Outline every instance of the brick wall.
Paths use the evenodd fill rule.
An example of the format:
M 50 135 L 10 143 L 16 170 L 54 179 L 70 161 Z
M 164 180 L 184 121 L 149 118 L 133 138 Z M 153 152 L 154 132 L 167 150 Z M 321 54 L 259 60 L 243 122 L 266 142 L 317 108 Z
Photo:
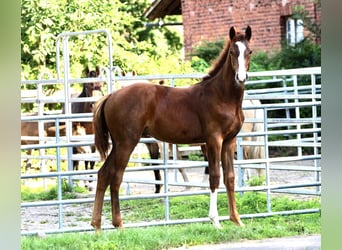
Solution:
M 194 46 L 202 43 L 200 42 L 214 41 L 227 38 L 230 26 L 234 26 L 239 30 L 244 29 L 247 25 L 251 26 L 253 32 L 251 46 L 256 51 L 261 50 L 271 52 L 280 49 L 280 42 L 285 36 L 285 17 L 291 15 L 293 6 L 298 5 L 303 5 L 313 19 L 314 15 L 320 21 L 320 13 L 315 13 L 315 7 L 312 0 L 220 0 L 181 0 L 184 32 L 184 43 L 186 55 L 190 54 Z

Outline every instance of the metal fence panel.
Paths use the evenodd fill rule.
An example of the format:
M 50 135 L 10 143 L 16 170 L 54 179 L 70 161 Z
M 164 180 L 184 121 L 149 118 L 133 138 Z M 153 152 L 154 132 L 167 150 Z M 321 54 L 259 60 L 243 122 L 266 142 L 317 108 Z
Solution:
M 266 213 L 241 215 L 241 218 L 265 217 L 281 214 L 286 215 L 290 214 L 319 212 L 319 208 L 306 210 L 273 212 L 271 208 L 271 197 L 277 193 L 320 196 L 321 181 L 320 177 L 321 169 L 321 117 L 320 113 L 321 101 L 321 67 L 260 72 L 250 72 L 245 93 L 245 100 L 261 100 L 261 105 L 243 106 L 244 110 L 259 110 L 262 116 L 257 118 L 246 118 L 245 123 L 261 124 L 262 130 L 250 132 L 239 132 L 237 139 L 237 159 L 234 163 L 238 178 L 236 185 L 236 192 L 262 191 L 267 194 L 268 211 Z M 21 203 L 21 208 L 48 206 L 58 206 L 58 229 L 45 229 L 44 233 L 50 233 L 80 231 L 90 231 L 92 227 L 65 227 L 63 221 L 63 205 L 93 203 L 94 198 L 81 198 L 66 200 L 62 199 L 62 180 L 66 178 L 71 186 L 74 180 L 83 179 L 96 181 L 96 170 L 72 171 L 72 160 L 85 160 L 100 161 L 99 154 L 91 154 L 75 155 L 69 152 L 72 146 L 93 145 L 93 135 L 73 136 L 70 128 L 65 136 L 48 137 L 44 136 L 44 122 L 50 121 L 54 122 L 57 129 L 60 120 L 69 124 L 73 121 L 92 121 L 92 114 L 70 114 L 68 108 L 65 114 L 57 113 L 44 114 L 44 105 L 48 103 L 62 102 L 69 105 L 73 102 L 86 101 L 96 101 L 99 97 L 83 99 L 70 98 L 70 83 L 95 81 L 88 78 L 71 79 L 64 73 L 64 78 L 60 78 L 59 65 L 58 61 L 58 79 L 38 80 L 22 81 L 23 85 L 29 84 L 37 86 L 36 92 L 27 92 L 22 95 L 22 103 L 36 103 L 38 107 L 37 115 L 27 116 L 23 115 L 21 120 L 27 122 L 39 122 L 39 135 L 34 137 L 23 136 L 22 139 L 38 140 L 38 144 L 22 145 L 20 150 L 39 149 L 40 155 L 22 156 L 23 159 L 34 159 L 40 162 L 40 173 L 23 173 L 21 177 L 23 182 L 30 179 L 38 179 L 47 180 L 54 177 L 57 181 L 58 200 Z M 185 161 L 177 158 L 174 153 L 173 160 L 167 158 L 152 160 L 141 157 L 130 159 L 130 164 L 150 165 L 151 166 L 128 167 L 125 172 L 150 171 L 156 169 L 163 170 L 163 181 L 147 180 L 143 178 L 124 178 L 123 185 L 126 185 L 126 195 L 120 196 L 121 200 L 156 198 L 164 198 L 165 210 L 164 220 L 153 222 L 146 222 L 125 224 L 126 227 L 150 226 L 155 225 L 167 225 L 197 222 L 208 222 L 209 218 L 203 218 L 176 220 L 170 219 L 170 208 L 169 197 L 209 194 L 209 190 L 169 191 L 169 187 L 180 187 L 204 188 L 209 186 L 202 182 L 182 182 L 177 180 L 176 169 L 181 168 L 186 170 L 198 168 L 202 169 L 207 166 L 207 162 L 201 161 Z M 192 79 L 200 79 L 204 74 L 170 75 L 156 75 L 125 77 L 121 76 L 120 69 L 111 65 L 102 69 L 104 75 L 94 80 L 107 82 L 107 93 L 116 90 L 118 81 L 146 80 L 163 79 L 169 85 L 175 88 L 177 80 Z M 312 181 L 301 181 L 286 183 L 271 183 L 275 171 L 304 171 L 314 176 Z M 142 183 L 148 185 L 163 184 L 165 193 L 155 194 L 130 194 L 130 186 L 134 183 Z M 253 169 L 261 169 L 265 171 L 266 180 L 264 185 L 252 187 L 248 186 L 245 180 L 247 171 Z M 265 152 L 264 157 L 253 159 L 244 159 L 243 147 L 262 147 Z M 61 96 L 46 96 L 43 92 L 43 86 L 49 84 L 62 84 L 65 90 Z M 48 171 L 45 162 L 49 160 L 54 160 L 57 167 L 55 171 Z M 291 152 L 288 155 L 275 155 L 271 152 L 280 149 Z M 65 33 L 57 38 L 64 41 L 68 36 L 80 34 L 76 33 Z M 140 143 L 157 142 L 152 138 L 142 138 Z M 108 35 L 109 55 L 112 56 L 110 37 L 106 31 L 100 30 Z M 36 234 L 38 230 L 22 231 L 22 235 Z M 164 144 L 164 156 L 168 156 L 168 144 Z M 61 166 L 63 161 L 67 162 L 67 170 L 62 170 Z M 46 153 L 45 149 L 55 149 L 56 154 Z M 221 216 L 220 220 L 228 220 L 230 216 Z M 63 57 L 64 65 L 68 66 L 67 59 Z M 248 137 L 262 140 L 243 140 Z M 223 185 L 218 192 L 226 192 Z M 67 49 L 67 44 L 63 43 L 63 49 Z M 58 56 L 61 48 L 57 47 Z M 104 229 L 113 228 L 105 225 Z M 63 56 L 69 55 L 64 51 Z M 174 178 L 170 175 L 174 172 Z

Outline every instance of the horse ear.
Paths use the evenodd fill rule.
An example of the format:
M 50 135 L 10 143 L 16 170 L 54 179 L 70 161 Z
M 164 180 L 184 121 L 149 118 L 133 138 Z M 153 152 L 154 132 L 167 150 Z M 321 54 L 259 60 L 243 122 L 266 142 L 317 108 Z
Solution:
M 252 35 L 252 31 L 250 26 L 247 26 L 245 33 L 245 38 L 248 40 L 246 41 L 250 41 Z
M 136 76 L 137 74 L 135 70 L 132 70 L 132 76 Z
M 90 71 L 89 72 L 89 67 L 87 65 L 84 71 L 86 75 L 87 77 L 88 75 Z
M 234 27 L 231 27 L 229 33 L 230 40 L 233 40 L 234 36 L 235 38 L 236 32 L 236 31 Z
M 96 75 L 99 76 L 100 74 L 100 67 L 98 66 L 97 65 L 95 69 L 96 71 Z

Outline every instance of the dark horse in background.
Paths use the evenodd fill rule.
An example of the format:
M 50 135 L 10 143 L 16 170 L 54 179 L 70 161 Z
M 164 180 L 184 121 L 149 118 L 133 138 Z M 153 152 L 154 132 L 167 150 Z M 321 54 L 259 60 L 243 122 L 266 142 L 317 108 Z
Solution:
M 92 97 L 94 91 L 100 91 L 103 96 L 102 90 L 103 82 L 91 82 L 89 83 L 84 83 L 80 94 L 74 94 L 70 97 L 77 98 Z M 21 136 L 39 136 L 38 123 L 37 121 L 31 122 L 25 121 L 21 121 Z M 84 130 L 86 134 L 93 134 L 93 127 L 92 122 L 74 122 L 72 125 L 72 135 L 84 135 Z M 75 102 L 71 104 L 71 113 L 92 113 L 92 109 L 95 103 L 87 101 L 88 102 Z M 42 136 L 52 137 L 56 137 L 56 129 L 55 122 L 44 122 L 44 130 Z M 88 67 L 85 68 L 85 74 L 87 78 L 97 77 L 101 74 L 98 65 L 95 70 L 90 71 Z M 76 154 L 89 152 L 89 146 L 80 146 L 76 147 L 73 147 L 73 153 Z M 60 136 L 66 136 L 66 129 L 65 122 L 61 122 L 59 128 L 59 132 Z M 21 140 L 21 145 L 38 144 L 40 140 L 33 139 L 31 140 Z M 95 164 L 95 161 L 85 161 L 85 168 L 88 169 L 88 165 L 90 162 L 90 168 L 93 169 Z M 28 158 L 25 162 L 25 167 L 26 171 L 31 167 L 31 163 Z M 74 160 L 73 165 L 74 170 L 78 170 L 79 162 Z M 36 116 L 38 113 L 31 113 L 29 114 L 23 114 L 26 116 Z M 94 145 L 91 148 L 91 152 L 95 152 L 96 149 Z M 27 152 L 28 156 L 32 154 L 32 148 Z M 65 109 L 63 105 L 63 109 L 62 113 L 65 113 Z
M 81 98 L 92 97 L 94 91 L 100 91 L 103 96 L 102 88 L 103 86 L 103 82 L 90 82 L 88 83 L 83 83 L 82 92 L 79 94 L 74 94 L 70 96 L 73 98 Z M 87 101 L 88 102 L 73 102 L 71 105 L 71 113 L 92 113 L 94 104 L 95 103 Z M 85 127 L 85 134 L 93 134 L 93 126 L 92 122 L 79 122 L 76 127 Z M 100 70 L 98 66 L 96 66 L 95 70 L 90 71 L 88 67 L 85 68 L 85 74 L 87 78 L 94 78 L 100 76 Z M 88 146 L 79 146 L 77 147 L 73 147 L 73 154 L 89 153 Z M 88 170 L 88 166 L 90 163 L 90 169 L 94 169 L 95 161 L 85 161 L 85 169 Z M 73 169 L 78 170 L 79 165 L 79 161 L 75 160 L 73 163 Z M 90 147 L 93 154 L 96 151 L 95 144 Z M 73 131 L 79 132 L 78 135 L 84 135 L 78 131 L 80 131 L 80 129 Z M 65 113 L 64 109 L 62 113 Z
M 231 221 L 241 226 L 243 225 L 237 210 L 234 192 L 234 181 L 235 177 L 233 163 L 236 144 L 236 136 L 242 126 L 244 119 L 242 104 L 251 51 L 249 47 L 252 31 L 248 25 L 244 33 L 237 32 L 233 26 L 229 31 L 229 40 L 209 74 L 200 82 L 187 88 L 175 88 L 164 86 L 139 83 L 128 86 L 105 96 L 97 103 L 94 112 L 95 144 L 102 158 L 105 162 L 98 172 L 98 179 L 91 225 L 97 230 L 101 230 L 101 218 L 105 192 L 110 185 L 112 216 L 112 223 L 114 227 L 123 227 L 119 202 L 119 189 L 123 179 L 123 175 L 131 154 L 143 134 L 147 134 L 159 140 L 175 144 L 182 144 L 205 143 L 208 157 L 209 169 L 210 202 L 209 217 L 217 228 L 221 228 L 217 208 L 217 196 L 220 179 L 220 160 L 223 168 L 223 178 L 228 198 L 228 205 Z M 107 155 L 110 136 L 112 143 L 111 152 Z

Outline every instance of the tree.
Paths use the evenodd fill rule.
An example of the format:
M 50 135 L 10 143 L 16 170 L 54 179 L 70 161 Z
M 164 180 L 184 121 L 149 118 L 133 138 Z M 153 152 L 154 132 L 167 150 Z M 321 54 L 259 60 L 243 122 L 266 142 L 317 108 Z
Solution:
M 161 67 L 160 59 L 168 57 L 180 57 L 180 39 L 168 39 L 171 37 L 176 38 L 180 36 L 174 32 L 164 28 L 163 29 L 145 28 L 142 13 L 147 7 L 149 0 L 100 0 L 88 1 L 66 0 L 22 0 L 21 40 L 22 61 L 22 79 L 37 79 L 39 72 L 49 71 L 55 73 L 56 62 L 55 42 L 57 35 L 65 31 L 80 31 L 84 30 L 109 29 L 113 39 L 114 59 L 114 64 L 126 70 L 138 69 L 140 74 L 151 73 L 150 69 L 157 70 Z M 95 65 L 108 65 L 106 51 L 107 46 L 105 37 L 93 35 L 70 39 L 70 60 L 72 76 L 80 77 L 85 66 L 95 67 Z

